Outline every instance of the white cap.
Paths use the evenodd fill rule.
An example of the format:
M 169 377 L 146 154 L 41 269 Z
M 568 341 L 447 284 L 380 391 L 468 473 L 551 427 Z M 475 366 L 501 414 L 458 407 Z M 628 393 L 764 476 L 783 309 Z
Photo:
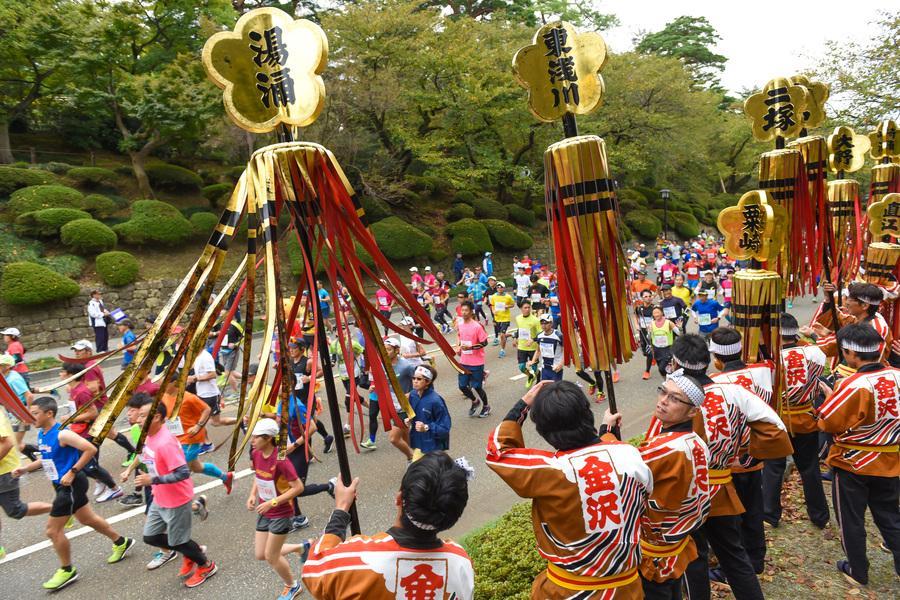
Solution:
M 545 313 L 541 315 L 540 320 L 542 322 L 553 322 L 554 320 L 553 316 L 549 313 Z
M 410 272 L 418 272 L 418 268 L 414 266 L 409 269 Z
M 252 431 L 252 436 L 258 436 L 265 435 L 275 438 L 279 432 L 279 426 L 273 419 L 267 418 L 261 418 L 256 423 Z
M 9 327 L 1 331 L 0 330 L 0 335 L 9 335 L 17 337 L 21 337 L 21 332 L 17 328 L 13 327 Z
M 89 341 L 85 339 L 82 339 L 75 342 L 71 345 L 71 349 L 76 350 L 89 350 L 93 352 L 94 348 L 93 344 Z
M 487 251 L 486 253 L 485 251 L 485 256 L 490 256 L 493 254 L 489 251 Z
M 401 345 L 399 340 L 396 338 L 390 337 L 386 339 L 385 338 L 384 342 L 386 346 L 391 346 L 396 348 L 400 348 Z
M 411 317 L 410 316 L 406 316 L 401 319 L 400 324 L 402 325 L 411 326 L 415 324 L 415 320 Z
M 427 266 L 423 269 L 426 271 L 431 271 L 431 267 L 429 266 Z
M 0 366 L 10 366 L 10 367 L 15 365 L 15 361 L 14 357 L 8 354 L 0 355 Z
M 500 288 L 504 288 L 505 290 L 505 283 L 502 283 L 504 282 L 498 280 L 497 283 L 497 287 Z

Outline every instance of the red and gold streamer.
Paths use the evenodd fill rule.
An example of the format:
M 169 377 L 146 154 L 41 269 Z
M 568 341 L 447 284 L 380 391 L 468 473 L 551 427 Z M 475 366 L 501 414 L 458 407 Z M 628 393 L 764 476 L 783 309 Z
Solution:
M 783 310 L 783 279 L 780 274 L 771 271 L 754 269 L 745 269 L 733 274 L 733 289 L 732 310 L 734 328 L 742 334 L 742 359 L 748 363 L 754 363 L 764 359 L 772 359 L 776 366 L 773 382 L 773 398 L 781 398 L 782 382 L 781 340 L 780 323 Z

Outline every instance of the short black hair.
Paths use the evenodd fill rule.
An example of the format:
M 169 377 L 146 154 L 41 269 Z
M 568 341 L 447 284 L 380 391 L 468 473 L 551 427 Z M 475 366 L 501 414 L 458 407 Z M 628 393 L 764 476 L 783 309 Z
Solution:
M 794 334 L 786 335 L 783 332 L 786 329 L 791 329 L 795 330 L 799 328 L 799 324 L 796 318 L 792 314 L 788 313 L 784 313 L 781 315 L 780 326 L 782 331 L 782 338 L 787 338 L 794 339 L 798 337 L 798 334 Z
M 83 364 L 79 363 L 67 362 L 63 362 L 61 369 L 68 375 L 75 375 L 81 373 L 85 368 Z M 80 375 L 74 380 L 79 381 L 83 378 L 83 375 Z
M 43 412 L 51 411 L 53 415 L 56 416 L 58 411 L 58 405 L 56 400 L 54 397 L 47 395 L 36 397 L 32 402 L 35 405 Z
M 866 304 L 867 312 L 872 317 L 879 309 L 879 304 L 869 304 L 868 299 L 883 301 L 884 295 L 882 289 L 872 283 L 864 282 L 855 282 L 849 286 L 848 291 L 849 297 L 862 303 Z
M 441 451 L 432 451 L 409 465 L 402 479 L 400 489 L 402 501 L 401 521 L 407 530 L 420 533 L 424 537 L 433 537 L 436 533 L 450 528 L 460 519 L 468 500 L 468 489 L 467 474 L 449 455 Z M 416 526 L 412 521 L 437 528 L 433 530 L 426 530 Z
M 885 342 L 882 338 L 869 323 L 856 323 L 842 327 L 837 333 L 837 338 L 839 345 L 843 348 L 848 342 L 858 346 L 867 347 L 880 346 Z M 871 352 L 864 352 L 854 351 L 860 360 L 868 362 L 878 361 L 881 356 L 881 350 Z
M 594 426 L 594 417 L 588 398 L 576 384 L 566 381 L 559 381 L 548 385 L 540 390 L 534 400 L 530 414 L 539 435 L 558 450 L 570 450 L 587 446 L 597 441 L 597 432 Z
M 150 395 L 144 392 L 138 392 L 133 395 L 127 402 L 127 407 L 132 408 L 140 408 L 145 405 L 152 403 L 153 399 Z
M 701 336 L 694 334 L 685 334 L 676 338 L 672 348 L 673 356 L 677 359 L 678 367 L 683 368 L 685 373 L 696 377 L 700 377 L 705 375 L 710 361 L 709 351 L 706 342 Z M 703 369 L 691 369 L 682 367 L 685 363 L 703 365 Z
M 539 276 L 536 274 L 532 274 L 530 277 L 530 281 L 535 282 L 536 282 L 539 280 Z
M 714 330 L 709 337 L 710 341 L 720 345 L 726 346 L 742 342 L 741 334 L 735 329 L 725 327 L 721 327 Z M 718 359 L 724 363 L 741 360 L 741 352 L 729 355 L 714 354 Z
M 473 301 L 467 300 L 460 304 L 461 307 L 468 307 L 473 313 L 475 309 Z

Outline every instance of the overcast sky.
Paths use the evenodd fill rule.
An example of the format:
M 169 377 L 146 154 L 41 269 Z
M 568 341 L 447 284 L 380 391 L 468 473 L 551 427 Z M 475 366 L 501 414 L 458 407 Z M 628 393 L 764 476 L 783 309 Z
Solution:
M 759 89 L 772 77 L 790 75 L 815 65 L 822 54 L 827 40 L 848 39 L 864 43 L 876 30 L 868 24 L 879 17 L 879 11 L 900 11 L 900 0 L 857 0 L 853 2 L 826 0 L 815 2 L 736 2 L 732 0 L 697 0 L 683 1 L 661 0 L 599 0 L 599 9 L 617 15 L 622 25 L 604 33 L 607 42 L 614 51 L 623 51 L 632 48 L 632 38 L 640 31 L 658 31 L 668 22 L 681 15 L 705 16 L 722 38 L 716 51 L 728 58 L 722 80 L 725 87 L 735 93 L 745 88 Z

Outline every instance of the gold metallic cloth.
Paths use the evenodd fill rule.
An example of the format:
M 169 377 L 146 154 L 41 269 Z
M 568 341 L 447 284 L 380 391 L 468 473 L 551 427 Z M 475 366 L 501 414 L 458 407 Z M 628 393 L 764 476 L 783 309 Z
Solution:
M 784 309 L 783 281 L 779 274 L 771 271 L 752 269 L 745 269 L 735 273 L 733 277 L 733 290 L 732 311 L 734 328 L 742 334 L 742 358 L 749 363 L 755 362 L 762 358 L 773 358 L 776 365 L 776 372 L 773 381 L 773 398 L 781 398 L 781 360 L 779 360 L 781 348 L 780 319 Z
M 893 163 L 879 164 L 872 167 L 869 204 L 881 201 L 886 194 L 900 191 L 900 165 Z
M 866 248 L 865 261 L 860 273 L 861 278 L 866 281 L 884 287 L 891 287 L 895 285 L 893 274 L 900 260 L 900 245 L 891 243 L 873 242 Z
M 827 189 L 827 211 L 830 218 L 834 252 L 832 270 L 832 281 L 843 281 L 856 273 L 862 250 L 863 234 L 861 227 L 861 212 L 859 194 L 859 183 L 855 180 L 841 179 L 828 182 Z

